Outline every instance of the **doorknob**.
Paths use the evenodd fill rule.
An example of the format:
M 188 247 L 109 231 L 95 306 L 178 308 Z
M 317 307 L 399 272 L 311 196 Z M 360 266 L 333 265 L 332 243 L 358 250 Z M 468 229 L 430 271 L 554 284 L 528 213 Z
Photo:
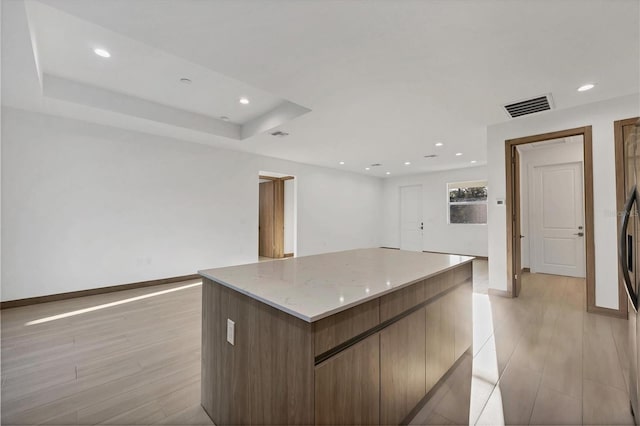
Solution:
M 583 232 L 579 232 L 572 235 L 580 236 L 580 237 L 584 236 L 584 233 Z
M 421 222 L 420 229 L 421 230 L 423 230 L 423 222 Z

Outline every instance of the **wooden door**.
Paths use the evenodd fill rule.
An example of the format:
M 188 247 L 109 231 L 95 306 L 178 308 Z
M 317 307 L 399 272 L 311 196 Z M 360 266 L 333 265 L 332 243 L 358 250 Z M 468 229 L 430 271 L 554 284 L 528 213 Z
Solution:
M 520 158 L 518 149 L 514 146 L 512 149 L 512 159 L 513 181 L 514 181 L 513 190 L 512 218 L 513 222 L 513 248 L 512 252 L 513 256 L 513 272 L 514 292 L 513 296 L 517 297 L 520 291 L 522 270 L 521 263 L 522 254 L 521 249 L 521 218 L 520 195 L 520 186 L 521 182 L 520 175 Z
M 260 183 L 259 188 L 259 256 L 274 258 L 284 258 L 284 181 L 279 179 Z

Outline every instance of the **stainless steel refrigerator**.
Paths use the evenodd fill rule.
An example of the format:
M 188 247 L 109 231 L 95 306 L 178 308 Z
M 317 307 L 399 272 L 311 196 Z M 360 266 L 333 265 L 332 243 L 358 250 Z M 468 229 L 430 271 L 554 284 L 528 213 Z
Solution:
M 640 315 L 638 315 L 638 295 L 640 280 L 640 246 L 639 242 L 640 232 L 640 218 L 638 214 L 640 199 L 640 157 L 640 120 L 633 125 L 626 126 L 623 132 L 624 148 L 625 186 L 624 190 L 627 197 L 621 213 L 619 243 L 619 262 L 628 298 L 628 320 L 629 352 L 630 363 L 629 370 L 629 391 L 631 408 L 636 425 L 640 423 L 639 401 L 638 400 L 640 386 L 638 375 L 640 365 L 638 361 L 640 337 Z

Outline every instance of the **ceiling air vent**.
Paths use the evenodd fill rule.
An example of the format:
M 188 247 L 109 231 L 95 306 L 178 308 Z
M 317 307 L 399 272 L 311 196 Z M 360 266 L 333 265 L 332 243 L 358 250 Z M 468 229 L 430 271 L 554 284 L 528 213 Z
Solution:
M 510 117 L 514 118 L 530 114 L 551 110 L 553 104 L 552 99 L 550 94 L 541 96 L 505 105 L 504 107 Z
M 379 167 L 383 165 L 379 163 L 375 163 L 370 165 L 372 166 L 370 167 Z
M 439 155 L 434 154 L 430 154 L 428 155 L 424 155 L 424 158 L 435 158 Z
M 271 135 L 277 137 L 285 137 L 289 135 L 289 133 L 281 131 L 274 131 L 276 132 L 272 132 Z

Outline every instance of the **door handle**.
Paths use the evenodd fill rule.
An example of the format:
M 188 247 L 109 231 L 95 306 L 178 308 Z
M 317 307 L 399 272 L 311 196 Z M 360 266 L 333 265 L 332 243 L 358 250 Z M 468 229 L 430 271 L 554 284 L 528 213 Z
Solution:
M 520 240 L 521 239 L 525 237 L 524 235 L 519 235 Z
M 637 199 L 637 187 L 634 185 L 628 198 L 625 203 L 623 212 L 622 213 L 622 220 L 620 229 L 619 248 L 619 261 L 621 268 L 626 291 L 629 299 L 635 311 L 638 312 L 638 296 L 634 291 L 632 287 L 628 269 L 627 246 L 627 239 L 626 237 L 630 214 L 634 203 Z
M 423 222 L 421 222 L 420 229 L 421 230 L 423 230 Z
M 572 235 L 580 236 L 580 237 L 584 236 L 584 233 L 582 232 L 577 232 L 579 233 L 575 233 Z

